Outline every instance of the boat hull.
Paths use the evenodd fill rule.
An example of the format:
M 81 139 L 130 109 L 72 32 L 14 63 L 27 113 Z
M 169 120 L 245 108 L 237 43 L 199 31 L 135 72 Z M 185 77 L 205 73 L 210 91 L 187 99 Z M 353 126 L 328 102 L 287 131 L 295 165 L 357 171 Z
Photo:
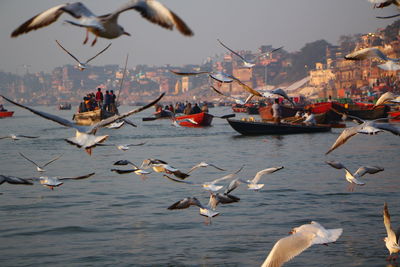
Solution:
M 11 117 L 13 116 L 14 111 L 0 111 L 0 118 Z
M 267 105 L 269 106 L 260 107 L 259 109 L 259 113 L 262 120 L 268 121 L 272 121 L 273 119 L 272 105 Z M 281 114 L 281 118 L 294 117 L 298 110 L 304 110 L 301 108 L 295 108 L 281 105 L 280 108 Z
M 389 107 L 385 105 L 374 107 L 374 105 L 372 104 L 357 103 L 351 104 L 346 104 L 342 105 L 342 104 L 333 103 L 332 106 L 334 109 L 340 112 L 345 113 L 352 116 L 355 116 L 361 119 L 366 120 L 372 120 L 380 118 L 385 118 L 388 116 L 388 112 L 390 109 Z
M 102 109 L 97 109 L 97 110 L 79 113 L 75 113 L 72 119 L 79 125 L 86 125 L 84 126 L 92 125 L 102 120 L 112 116 L 115 114 L 111 113 Z
M 177 122 L 178 121 L 186 119 L 190 119 L 196 122 L 198 124 L 194 124 L 192 123 L 187 121 L 183 121 L 179 122 L 180 127 L 181 126 L 188 127 L 199 127 L 210 126 L 213 118 L 213 115 L 209 114 L 210 113 L 200 112 L 202 113 L 193 114 L 182 116 L 180 116 L 176 117 Z
M 287 123 L 276 124 L 267 122 L 247 121 L 232 119 L 227 119 L 228 123 L 230 124 L 232 128 L 243 135 L 274 135 L 291 134 L 308 133 L 327 132 L 331 130 L 331 126 L 320 126 L 318 125 L 314 126 L 310 126 L 298 124 L 285 124 Z

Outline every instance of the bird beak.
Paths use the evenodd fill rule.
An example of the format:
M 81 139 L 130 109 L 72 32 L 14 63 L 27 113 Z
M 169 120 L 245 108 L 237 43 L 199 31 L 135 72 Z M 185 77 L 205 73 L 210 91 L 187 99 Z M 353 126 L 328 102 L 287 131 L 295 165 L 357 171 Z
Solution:
M 129 36 L 131 36 L 131 34 L 129 34 L 129 33 L 124 31 L 123 34 Z

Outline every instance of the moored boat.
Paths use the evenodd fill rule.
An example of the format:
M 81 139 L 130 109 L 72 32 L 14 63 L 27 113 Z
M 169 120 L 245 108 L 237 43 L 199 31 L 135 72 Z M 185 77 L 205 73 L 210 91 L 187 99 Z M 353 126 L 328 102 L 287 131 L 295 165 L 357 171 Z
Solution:
M 283 123 L 277 124 L 268 122 L 256 121 L 249 121 L 233 119 L 227 119 L 228 123 L 230 124 L 232 128 L 243 135 L 260 135 L 291 134 L 308 133 L 327 132 L 331 130 L 331 126 L 319 125 L 311 125 L 295 124 Z
M 96 123 L 102 120 L 112 116 L 115 114 L 102 109 L 96 109 L 96 110 L 78 113 L 74 114 L 72 119 L 75 120 L 76 124 L 81 125 L 91 125 Z
M 199 127 L 210 126 L 213 118 L 214 116 L 208 113 L 202 112 L 201 113 L 191 114 L 190 115 L 178 116 L 176 118 L 177 121 L 180 121 L 179 124 L 180 126 L 189 127 Z M 185 119 L 190 119 L 196 122 L 198 124 L 194 124 L 188 121 L 182 121 L 180 120 L 184 120 Z
M 280 106 L 281 118 L 294 117 L 297 112 L 298 111 L 302 111 L 303 109 L 304 108 L 291 107 L 283 105 Z M 262 120 L 268 121 L 272 121 L 273 119 L 272 105 L 268 105 L 259 108 L 259 113 Z
M 396 110 L 398 111 L 394 111 L 388 112 L 389 118 L 392 121 L 400 121 L 400 110 Z
M 380 118 L 386 118 L 390 109 L 391 108 L 386 105 L 382 105 L 374 107 L 374 105 L 369 103 L 359 103 L 343 104 L 335 103 L 336 102 L 332 103 L 332 108 L 337 111 L 353 116 L 355 116 L 361 119 L 370 120 L 372 120 Z
M 0 118 L 10 117 L 13 116 L 14 111 L 0 111 Z

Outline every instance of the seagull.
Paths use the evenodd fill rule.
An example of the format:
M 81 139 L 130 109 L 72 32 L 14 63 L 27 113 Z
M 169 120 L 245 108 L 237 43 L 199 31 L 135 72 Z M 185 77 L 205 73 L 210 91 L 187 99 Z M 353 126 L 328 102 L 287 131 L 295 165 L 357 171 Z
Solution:
M 386 261 L 396 260 L 400 251 L 399 240 L 400 232 L 400 228 L 398 229 L 396 233 L 394 231 L 391 226 L 390 215 L 388 209 L 387 203 L 385 201 L 383 210 L 384 224 L 386 229 L 387 235 L 388 236 L 384 238 L 385 244 L 390 254 L 387 258 Z M 393 253 L 397 254 L 393 256 L 392 255 Z
M 325 154 L 328 154 L 343 144 L 349 139 L 353 136 L 360 133 L 363 134 L 368 134 L 372 135 L 383 131 L 387 131 L 393 133 L 391 134 L 400 135 L 400 129 L 392 124 L 388 123 L 378 123 L 379 120 L 386 120 L 386 118 L 365 121 L 357 117 L 348 115 L 346 115 L 350 118 L 352 118 L 359 122 L 360 124 L 346 129 L 341 133 L 335 142 L 331 147 Z
M 253 94 L 250 94 L 248 98 L 244 101 L 241 99 L 237 98 L 227 95 L 224 94 L 213 86 L 214 85 L 210 85 L 210 86 L 214 92 L 215 91 L 218 94 L 226 97 L 233 100 L 236 104 L 244 105 L 245 104 L 249 101 L 250 101 L 253 96 Z
M 298 227 L 292 229 L 291 235 L 283 238 L 277 241 L 270 252 L 268 256 L 264 262 L 260 267 L 279 267 L 301 253 L 305 250 L 311 246 L 315 244 L 325 244 L 329 243 L 334 242 L 339 238 L 343 231 L 343 228 L 333 229 L 326 229 L 321 225 L 313 220 L 310 224 L 305 224 Z
M 171 119 L 172 123 L 173 126 L 178 127 L 183 127 L 179 124 L 182 122 L 188 122 L 192 124 L 197 125 L 198 123 L 192 119 L 191 118 L 177 119 L 174 112 L 173 112 L 169 110 L 163 110 L 164 113 Z
M 77 68 L 82 71 L 86 69 L 87 67 L 86 65 L 95 58 L 108 49 L 111 45 L 111 43 L 106 47 L 94 56 L 84 62 L 82 62 L 76 58 L 76 57 L 60 44 L 58 40 L 56 40 L 56 42 L 59 46 L 62 49 L 68 54 L 78 63 Z
M 175 26 L 183 35 L 190 36 L 194 35 L 192 31 L 183 20 L 179 18 L 176 14 L 159 2 L 155 0 L 132 0 L 113 12 L 104 15 L 98 16 L 93 13 L 81 2 L 69 3 L 58 5 L 38 14 L 25 22 L 11 33 L 11 37 L 16 37 L 20 35 L 49 25 L 54 22 L 65 12 L 74 17 L 77 21 L 66 20 L 66 22 L 75 26 L 86 28 L 86 37 L 83 44 L 87 43 L 90 32 L 96 36 L 91 45 L 93 46 L 97 41 L 98 37 L 113 39 L 125 35 L 131 36 L 123 27 L 118 24 L 118 18 L 121 13 L 133 9 L 141 13 L 142 17 L 160 26 L 172 30 Z
M 246 59 L 239 54 L 233 50 L 231 49 L 223 43 L 222 42 L 221 40 L 217 39 L 217 40 L 221 45 L 232 53 L 239 57 L 242 61 L 243 63 L 243 67 L 248 68 L 253 68 L 256 64 L 252 62 L 247 61 Z M 282 48 L 283 48 L 283 46 L 268 52 L 269 54 L 279 50 Z
M 209 207 L 213 210 L 215 210 L 218 204 L 228 204 L 238 202 L 240 201 L 240 198 L 237 197 L 229 194 L 225 194 L 210 192 L 210 196 L 208 206 Z
M 369 47 L 371 48 L 366 48 L 356 51 L 345 56 L 345 59 L 350 60 L 362 60 L 366 59 L 377 58 L 383 61 L 386 63 L 378 65 L 378 67 L 384 70 L 391 71 L 395 71 L 400 69 L 400 64 L 399 66 L 400 59 L 390 58 L 385 55 L 381 50 L 375 47 Z
M 206 224 L 212 223 L 211 222 L 211 218 L 215 217 L 215 216 L 219 215 L 219 212 L 213 211 L 210 207 L 206 206 L 205 206 L 195 197 L 187 197 L 183 199 L 176 202 L 167 208 L 170 210 L 181 209 L 185 209 L 190 207 L 191 206 L 196 206 L 200 208 L 199 211 L 200 215 L 207 217 L 209 219 L 208 223 L 206 220 Z
M 5 139 L 9 138 L 13 140 L 13 141 L 20 140 L 22 138 L 28 138 L 30 139 L 39 138 L 39 136 L 33 136 L 21 135 L 15 134 L 11 134 L 9 135 L 0 137 L 0 139 Z
M 374 4 L 374 8 L 383 8 L 392 5 L 392 4 L 398 6 L 396 7 L 400 8 L 400 0 L 370 0 L 368 1 Z
M 284 168 L 283 166 L 278 166 L 280 167 L 273 167 L 262 170 L 256 173 L 256 174 L 253 179 L 249 180 L 244 180 L 239 178 L 232 180 L 230 184 L 228 186 L 224 194 L 228 194 L 236 188 L 241 184 L 243 183 L 247 184 L 249 190 L 252 190 L 257 191 L 264 187 L 264 184 L 258 184 L 258 183 L 263 175 L 273 173 Z
M 12 176 L 0 175 L 0 185 L 6 182 L 10 184 L 16 184 L 29 185 L 33 185 L 33 183 L 26 179 L 21 178 Z
M 52 177 L 42 176 L 38 178 L 30 178 L 30 180 L 37 181 L 38 181 L 44 186 L 48 187 L 52 190 L 54 190 L 54 187 L 58 187 L 62 185 L 63 184 L 62 180 L 74 180 L 85 179 L 90 177 L 94 175 L 96 173 L 90 173 L 82 176 L 72 177 Z
M 115 161 L 114 165 L 119 165 L 119 166 L 123 165 L 127 165 L 129 164 L 133 166 L 135 168 L 133 169 L 122 170 L 120 169 L 111 169 L 111 171 L 113 171 L 119 174 L 124 174 L 133 172 L 137 175 L 138 175 L 144 180 L 148 178 L 146 175 L 151 173 L 140 168 L 136 165 L 130 161 L 126 160 L 120 160 L 116 162 Z
M 346 174 L 345 179 L 350 183 L 349 187 L 349 191 L 354 191 L 355 184 L 356 185 L 360 185 L 361 186 L 365 185 L 365 183 L 358 180 L 361 177 L 367 173 L 371 174 L 375 174 L 376 173 L 384 170 L 384 168 L 376 166 L 362 166 L 358 168 L 356 172 L 352 174 L 342 163 L 334 161 L 326 161 L 324 162 L 328 164 L 334 168 L 339 169 L 344 169 Z
M 235 172 L 208 182 L 201 183 L 197 183 L 189 181 L 182 180 L 178 180 L 168 176 L 169 175 L 162 175 L 166 178 L 172 181 L 180 183 L 184 183 L 194 185 L 199 185 L 203 187 L 203 189 L 213 192 L 216 192 L 223 188 L 223 186 L 217 184 L 219 183 L 219 182 L 230 179 L 234 178 L 238 172 L 239 173 L 242 170 L 243 166 L 240 169 Z M 231 192 L 233 190 L 232 188 Z
M 30 159 L 20 152 L 18 153 L 24 158 L 30 162 L 35 165 L 38 172 L 43 172 L 47 171 L 43 168 L 55 161 L 59 159 L 62 155 L 58 156 L 55 158 L 49 161 L 43 165 L 39 165 L 32 160 Z
M 142 163 L 140 167 L 140 168 L 145 169 L 150 168 L 150 167 L 156 172 L 164 172 L 168 174 L 173 174 L 177 177 L 181 179 L 184 179 L 191 175 L 181 172 L 180 170 L 175 168 L 171 166 L 166 162 L 158 159 L 145 159 Z
M 122 126 L 126 124 L 124 123 L 131 125 L 133 127 L 137 127 L 137 125 L 132 122 L 131 121 L 127 119 L 122 119 L 124 120 L 119 120 L 110 124 L 106 126 L 106 128 L 113 129 L 118 129 L 122 127 Z
M 204 74 L 208 74 L 210 78 L 211 78 L 221 83 L 230 83 L 234 81 L 241 85 L 245 90 L 254 95 L 259 96 L 263 96 L 257 91 L 244 83 L 237 78 L 232 75 L 227 74 L 222 72 L 210 72 L 206 71 L 196 72 L 178 72 L 171 70 L 169 71 L 177 75 L 184 76 L 191 76 Z
M 125 151 L 129 150 L 131 146 L 141 146 L 147 143 L 145 142 L 141 142 L 143 143 L 133 144 L 98 144 L 98 146 L 115 146 L 118 150 Z
M 190 173 L 196 169 L 203 167 L 207 167 L 210 166 L 215 168 L 221 171 L 225 171 L 225 170 L 221 168 L 216 166 L 216 165 L 204 162 L 201 162 L 197 164 L 190 169 L 187 173 Z
M 3 96 L 2 97 L 9 102 L 20 107 L 28 110 L 37 115 L 49 120 L 51 120 L 64 126 L 74 128 L 76 129 L 76 135 L 77 136 L 65 139 L 69 143 L 75 145 L 80 148 L 84 148 L 89 155 L 91 155 L 93 149 L 96 145 L 105 141 L 108 137 L 108 135 L 98 136 L 95 135 L 98 129 L 119 120 L 146 109 L 152 106 L 158 102 L 166 93 L 162 93 L 157 99 L 146 105 L 137 109 L 132 110 L 122 114 L 113 116 L 103 120 L 91 126 L 83 126 L 77 125 L 73 122 L 57 116 L 52 114 L 46 113 L 23 105 L 13 101 Z
M 376 102 L 374 106 L 374 107 L 387 103 L 393 103 L 400 104 L 400 95 L 396 95 L 391 92 L 387 92 L 383 94 L 382 94 Z

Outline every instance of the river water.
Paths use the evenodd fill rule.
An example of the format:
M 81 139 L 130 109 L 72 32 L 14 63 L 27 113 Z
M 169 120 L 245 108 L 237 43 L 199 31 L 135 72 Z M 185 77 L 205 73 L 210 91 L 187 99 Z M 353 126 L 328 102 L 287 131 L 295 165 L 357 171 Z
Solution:
M 28 186 L 4 184 L 0 186 L 0 234 L 0 266 L 260 266 L 277 240 L 287 235 L 291 228 L 314 220 L 329 228 L 343 228 L 343 233 L 337 242 L 328 246 L 316 245 L 308 249 L 284 266 L 392 266 L 385 261 L 388 252 L 382 239 L 386 236 L 382 214 L 383 203 L 387 200 L 394 229 L 400 226 L 399 137 L 388 133 L 381 133 L 376 136 L 355 136 L 328 156 L 324 155 L 343 129 L 333 129 L 331 133 L 245 137 L 238 134 L 223 120 L 214 118 L 212 127 L 195 129 L 173 127 L 168 120 L 142 122 L 141 117 L 151 116 L 152 109 L 130 117 L 139 127 L 125 126 L 119 130 L 103 129 L 98 134 L 110 134 L 107 143 L 120 144 L 146 142 L 146 144 L 123 152 L 111 146 L 95 148 L 92 156 L 87 155 L 84 151 L 66 143 L 63 139 L 74 135 L 75 131 L 39 117 L 25 110 L 8 105 L 8 109 L 15 110 L 14 117 L 0 120 L 0 136 L 12 133 L 41 136 L 37 139 L 24 139 L 13 142 L 9 139 L 0 140 L 0 173 L 25 178 L 38 176 L 34 166 L 17 154 L 21 152 L 38 163 L 43 163 L 61 154 L 61 158 L 47 167 L 46 176 L 77 176 L 96 171 L 96 176 L 84 180 L 68 181 L 53 191 L 39 184 Z M 252 178 L 258 170 L 281 165 L 285 168 L 262 179 L 266 185 L 260 192 L 249 191 L 243 186 L 231 193 L 241 198 L 239 203 L 218 206 L 219 216 L 213 218 L 211 225 L 206 225 L 196 206 L 183 210 L 167 210 L 169 205 L 187 196 L 195 196 L 206 205 L 209 194 L 197 186 L 174 183 L 167 180 L 159 173 L 153 173 L 144 181 L 134 174 L 120 175 L 110 171 L 115 160 L 126 159 L 138 164 L 147 158 L 159 158 L 184 171 L 203 160 L 234 172 L 244 164 L 240 177 Z M 332 169 L 324 160 L 340 160 L 352 171 L 363 165 L 377 165 L 386 168 L 383 172 L 364 176 L 365 186 L 356 188 L 355 192 L 348 192 L 343 170 Z M 212 180 L 228 173 L 211 168 L 202 168 L 195 171 L 187 180 L 202 182 Z M 70 119 L 74 111 L 60 111 L 53 107 L 36 107 L 42 110 Z M 209 110 L 214 116 L 231 113 L 230 107 L 217 107 Z

